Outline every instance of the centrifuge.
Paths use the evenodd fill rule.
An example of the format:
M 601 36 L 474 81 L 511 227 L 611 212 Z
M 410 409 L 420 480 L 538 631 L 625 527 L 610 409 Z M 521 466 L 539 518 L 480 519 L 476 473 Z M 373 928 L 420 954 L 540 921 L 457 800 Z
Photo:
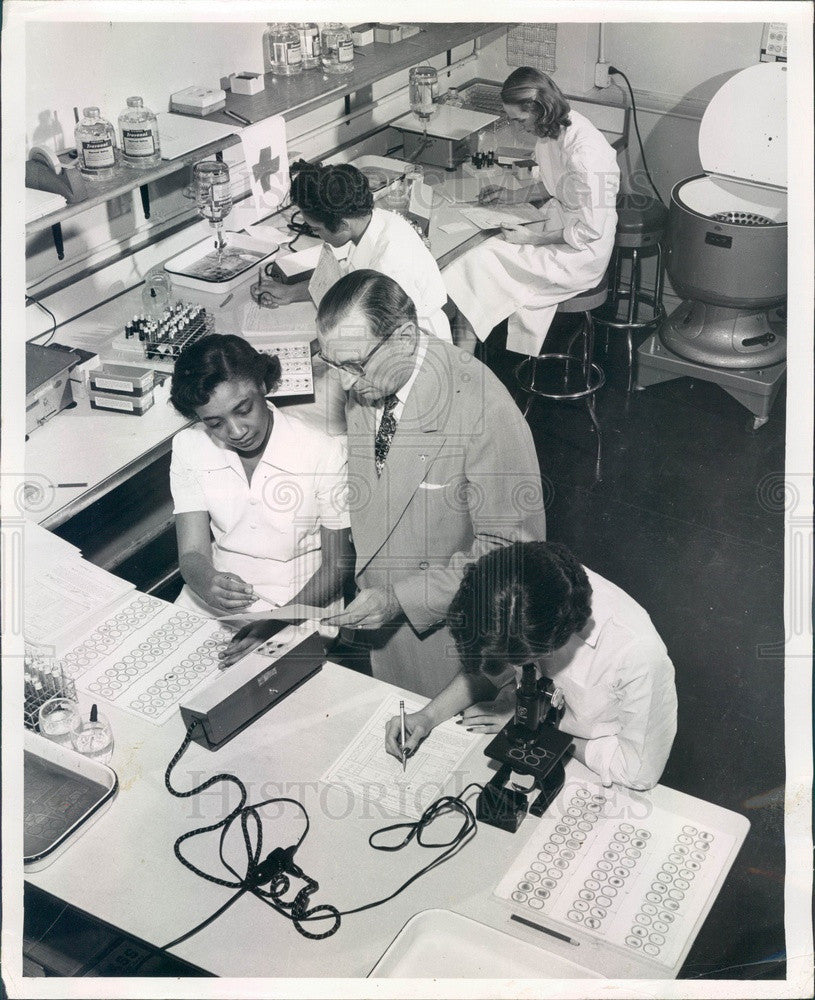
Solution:
M 756 427 L 765 422 L 785 371 L 786 332 L 779 308 L 786 302 L 787 264 L 786 64 L 768 63 L 752 66 L 730 77 L 711 100 L 699 126 L 699 155 L 705 173 L 679 181 L 671 192 L 666 258 L 666 266 L 673 288 L 684 300 L 639 350 L 637 388 L 684 375 L 718 383 L 754 413 Z

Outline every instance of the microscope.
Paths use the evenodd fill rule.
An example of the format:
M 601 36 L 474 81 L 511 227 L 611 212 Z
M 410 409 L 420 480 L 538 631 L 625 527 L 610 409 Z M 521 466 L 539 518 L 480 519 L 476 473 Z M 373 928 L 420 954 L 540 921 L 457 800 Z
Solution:
M 561 789 L 565 780 L 564 761 L 571 747 L 572 737 L 556 729 L 557 708 L 552 705 L 552 694 L 547 688 L 547 678 L 537 679 L 535 664 L 524 664 L 521 678 L 516 689 L 516 707 L 514 717 L 485 748 L 485 755 L 499 764 L 499 769 L 479 795 L 476 814 L 478 820 L 511 832 L 516 832 L 528 809 L 532 815 L 540 817 L 553 801 Z M 526 790 L 506 786 L 512 772 L 534 778 L 532 785 Z M 527 795 L 538 792 L 532 804 L 528 806 Z

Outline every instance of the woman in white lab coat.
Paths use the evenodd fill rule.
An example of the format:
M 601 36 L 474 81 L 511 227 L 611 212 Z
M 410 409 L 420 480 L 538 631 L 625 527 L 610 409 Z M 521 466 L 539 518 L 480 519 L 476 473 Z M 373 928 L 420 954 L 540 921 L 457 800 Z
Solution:
M 450 323 L 443 310 L 447 300 L 447 292 L 436 262 L 418 234 L 407 220 L 392 212 L 375 207 L 367 178 L 361 171 L 348 163 L 322 167 L 305 163 L 292 180 L 291 198 L 306 222 L 318 237 L 334 248 L 350 247 L 340 266 L 341 273 L 362 269 L 373 269 L 394 279 L 414 302 L 422 328 L 444 340 L 451 342 Z M 278 284 L 264 287 L 278 305 L 309 297 L 306 282 L 293 285 Z
M 473 349 L 475 337 L 483 341 L 498 323 L 509 317 L 507 349 L 529 356 L 539 353 L 558 303 L 596 285 L 607 268 L 614 245 L 619 171 L 614 151 L 599 130 L 581 114 L 572 110 L 560 90 L 547 75 L 528 67 L 521 67 L 510 75 L 502 86 L 501 97 L 506 115 L 526 133 L 537 137 L 533 156 L 537 164 L 530 184 L 517 188 L 496 186 L 483 190 L 480 201 L 510 204 L 545 198 L 546 226 L 504 226 L 501 233 L 468 252 L 445 269 L 443 277 L 449 294 L 459 312 L 456 322 L 456 342 Z
M 405 749 L 409 753 L 441 722 L 460 714 L 459 723 L 472 732 L 495 733 L 514 715 L 516 679 L 525 665 L 534 665 L 538 692 L 544 692 L 545 721 L 573 737 L 574 756 L 600 777 L 601 782 L 646 790 L 658 782 L 668 758 L 677 729 L 677 703 L 673 666 L 663 643 L 644 609 L 616 585 L 580 565 L 564 545 L 544 542 L 516 542 L 491 551 L 469 566 L 447 615 L 462 667 L 446 688 L 418 712 L 407 715 Z M 386 726 L 386 752 L 401 757 L 401 718 L 395 717 Z
M 292 601 L 325 608 L 341 596 L 346 569 L 351 567 L 346 490 L 345 439 L 330 437 L 271 404 L 266 397 L 281 376 L 278 357 L 261 354 L 240 337 L 211 334 L 186 348 L 175 364 L 170 398 L 177 411 L 197 422 L 174 436 L 170 472 L 181 574 L 186 583 L 176 603 L 209 616 L 285 604 Z

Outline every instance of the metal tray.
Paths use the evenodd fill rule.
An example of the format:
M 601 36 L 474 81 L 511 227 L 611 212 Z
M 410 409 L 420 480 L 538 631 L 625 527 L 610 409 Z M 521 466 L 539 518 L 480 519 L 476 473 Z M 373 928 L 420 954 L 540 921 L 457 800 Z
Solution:
M 442 909 L 427 909 L 410 918 L 369 974 L 369 978 L 561 979 L 603 978 L 595 972 L 547 950 L 543 941 L 539 947 L 455 912 Z
M 118 781 L 116 774 L 109 766 L 89 759 L 71 749 L 26 730 L 24 746 L 24 867 L 27 872 L 38 871 L 55 861 L 81 833 L 106 810 L 117 791 Z

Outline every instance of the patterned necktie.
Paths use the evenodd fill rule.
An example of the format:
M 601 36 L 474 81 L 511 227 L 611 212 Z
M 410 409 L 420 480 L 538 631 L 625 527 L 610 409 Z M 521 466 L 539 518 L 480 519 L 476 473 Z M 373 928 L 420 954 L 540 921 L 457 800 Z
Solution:
M 375 463 L 377 475 L 381 476 L 383 466 L 396 430 L 397 422 L 393 412 L 398 402 L 397 396 L 393 395 L 384 399 L 384 408 L 380 423 L 375 438 Z

